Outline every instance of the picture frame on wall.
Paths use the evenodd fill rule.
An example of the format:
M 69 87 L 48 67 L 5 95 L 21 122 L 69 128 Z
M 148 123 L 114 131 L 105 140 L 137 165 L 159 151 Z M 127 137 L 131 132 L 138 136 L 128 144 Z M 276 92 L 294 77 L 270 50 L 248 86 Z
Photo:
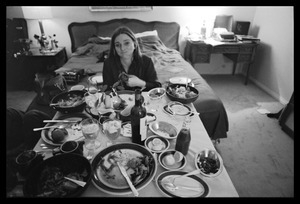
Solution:
M 153 7 L 151 6 L 89 6 L 89 10 L 92 12 L 109 11 L 149 11 L 153 10 Z

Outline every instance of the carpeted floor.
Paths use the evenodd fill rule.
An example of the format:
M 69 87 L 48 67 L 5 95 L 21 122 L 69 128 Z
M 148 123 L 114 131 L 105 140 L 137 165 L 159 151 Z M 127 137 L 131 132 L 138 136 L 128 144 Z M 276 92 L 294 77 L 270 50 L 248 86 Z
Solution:
M 31 103 L 32 101 L 36 96 L 37 95 L 36 92 L 32 91 L 20 90 L 11 90 L 6 92 L 6 106 L 9 107 L 17 109 L 25 112 Z
M 294 197 L 294 140 L 281 130 L 277 119 L 267 117 L 256 110 L 262 108 L 274 113 L 278 112 L 284 106 L 273 98 L 250 82 L 246 87 L 244 84 L 244 77 L 236 75 L 203 75 L 204 78 L 223 102 L 227 112 L 229 120 L 229 127 L 228 138 L 224 139 L 217 145 L 217 149 L 221 154 L 228 172 L 238 192 L 240 197 Z

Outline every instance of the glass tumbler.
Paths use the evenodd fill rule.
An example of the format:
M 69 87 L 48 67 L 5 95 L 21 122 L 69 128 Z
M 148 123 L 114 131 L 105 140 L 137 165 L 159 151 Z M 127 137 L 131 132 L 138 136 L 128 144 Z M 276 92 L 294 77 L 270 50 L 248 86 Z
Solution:
M 101 146 L 100 142 L 97 139 L 98 136 L 100 131 L 100 126 L 97 120 L 93 118 L 87 118 L 80 122 L 82 132 L 84 137 L 85 137 L 85 147 L 88 152 L 87 158 L 90 159 L 94 156 L 95 150 Z

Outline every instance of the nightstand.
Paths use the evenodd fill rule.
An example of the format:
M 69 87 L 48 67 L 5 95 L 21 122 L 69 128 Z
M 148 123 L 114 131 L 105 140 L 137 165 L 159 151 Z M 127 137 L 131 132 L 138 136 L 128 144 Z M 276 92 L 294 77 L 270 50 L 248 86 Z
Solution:
M 65 64 L 67 60 L 67 56 L 65 47 L 59 47 L 55 49 L 57 50 L 41 53 L 39 48 L 31 48 L 30 50 L 31 54 L 23 56 L 27 59 L 26 60 L 30 66 L 34 66 L 36 73 L 52 72 Z
M 43 53 L 40 52 L 40 48 L 31 48 L 28 53 L 24 53 L 16 57 L 15 62 L 16 60 L 16 66 L 9 69 L 14 69 L 14 75 L 7 76 L 7 79 L 12 83 L 18 83 L 17 87 L 27 90 L 34 90 L 34 85 L 35 75 L 38 73 L 54 73 L 55 70 L 64 65 L 67 61 L 67 56 L 65 47 L 59 47 L 54 51 Z

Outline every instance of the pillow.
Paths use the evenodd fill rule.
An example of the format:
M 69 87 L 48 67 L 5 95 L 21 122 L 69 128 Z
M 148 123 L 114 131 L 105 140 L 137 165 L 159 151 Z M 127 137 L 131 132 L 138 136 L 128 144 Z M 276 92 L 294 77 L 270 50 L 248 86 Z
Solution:
M 103 37 L 94 35 L 88 39 L 88 43 L 104 44 L 109 44 L 111 39 L 110 37 Z
M 136 33 L 135 36 L 137 38 L 148 36 L 158 36 L 157 30 L 152 30 L 154 31 L 147 31 L 140 33 Z

